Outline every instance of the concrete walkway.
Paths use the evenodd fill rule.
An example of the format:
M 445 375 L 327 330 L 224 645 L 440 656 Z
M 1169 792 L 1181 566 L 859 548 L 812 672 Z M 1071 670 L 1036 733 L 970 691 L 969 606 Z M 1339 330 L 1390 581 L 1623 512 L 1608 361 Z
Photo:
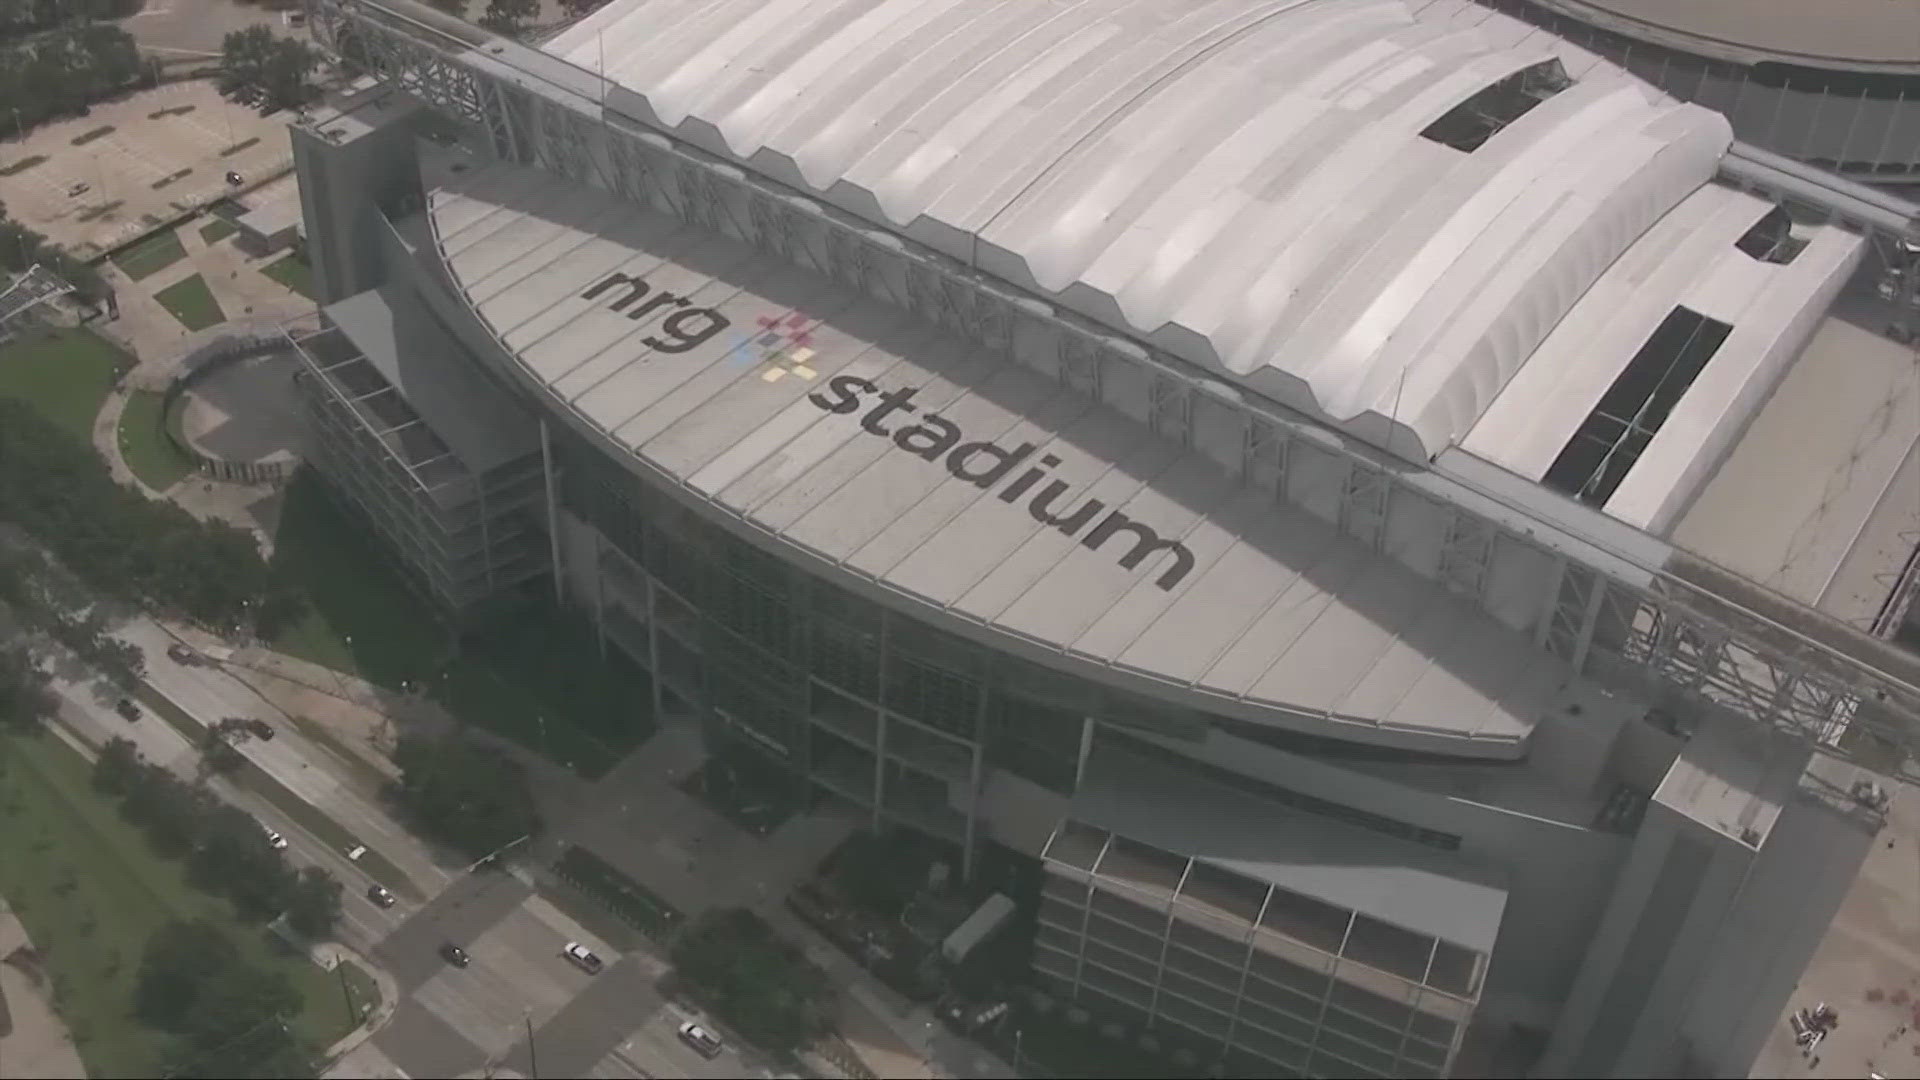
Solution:
M 53 1008 L 47 989 L 16 965 L 5 960 L 17 950 L 32 946 L 23 926 L 0 898 L 0 1076 L 36 1077 L 45 1080 L 83 1080 L 87 1075 L 67 1028 Z

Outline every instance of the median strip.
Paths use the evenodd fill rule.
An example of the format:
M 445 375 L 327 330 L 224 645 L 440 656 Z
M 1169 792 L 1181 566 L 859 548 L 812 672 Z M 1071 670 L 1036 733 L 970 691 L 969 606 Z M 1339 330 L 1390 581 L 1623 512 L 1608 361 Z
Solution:
M 258 795 L 323 844 L 343 854 L 361 845 L 359 841 L 347 830 L 322 811 L 297 795 L 250 759 L 243 759 L 242 765 L 228 777 L 235 785 Z M 207 728 L 149 684 L 143 683 L 134 691 L 134 696 L 181 734 L 191 746 L 198 748 Z M 377 882 L 413 902 L 422 902 L 426 897 L 407 875 L 381 853 L 370 848 L 354 862 Z

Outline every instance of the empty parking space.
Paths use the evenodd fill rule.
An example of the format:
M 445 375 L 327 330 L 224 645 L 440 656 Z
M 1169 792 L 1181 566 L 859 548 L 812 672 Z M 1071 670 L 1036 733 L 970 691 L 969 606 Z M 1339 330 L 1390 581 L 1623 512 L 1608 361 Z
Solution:
M 85 257 L 109 250 L 185 210 L 215 201 L 233 189 L 226 174 L 237 172 L 244 182 L 262 179 L 283 170 L 291 161 L 284 114 L 266 117 L 221 99 L 210 80 L 165 85 L 121 100 L 94 105 L 87 116 L 45 125 L 28 132 L 25 139 L 0 143 L 0 199 L 12 217 Z

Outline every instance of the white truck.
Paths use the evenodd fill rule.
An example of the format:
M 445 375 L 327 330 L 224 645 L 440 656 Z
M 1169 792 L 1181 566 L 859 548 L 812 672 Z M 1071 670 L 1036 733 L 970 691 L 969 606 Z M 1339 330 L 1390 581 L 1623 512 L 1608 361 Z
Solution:
M 1002 893 L 994 893 L 944 940 L 940 949 L 947 961 L 956 965 L 962 962 L 979 946 L 987 941 L 1010 921 L 1016 909 L 1013 901 Z

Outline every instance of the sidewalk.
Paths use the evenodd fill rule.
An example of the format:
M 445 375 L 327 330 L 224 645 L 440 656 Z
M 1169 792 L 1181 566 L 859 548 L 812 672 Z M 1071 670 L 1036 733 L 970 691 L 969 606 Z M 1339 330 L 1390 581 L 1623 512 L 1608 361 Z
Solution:
M 0 1021 L 0 1062 L 6 1071 L 0 1075 L 42 1078 L 46 1080 L 85 1080 L 87 1074 L 67 1028 L 52 1007 L 45 987 L 20 967 L 4 961 L 17 949 L 32 950 L 24 927 L 0 898 Z

